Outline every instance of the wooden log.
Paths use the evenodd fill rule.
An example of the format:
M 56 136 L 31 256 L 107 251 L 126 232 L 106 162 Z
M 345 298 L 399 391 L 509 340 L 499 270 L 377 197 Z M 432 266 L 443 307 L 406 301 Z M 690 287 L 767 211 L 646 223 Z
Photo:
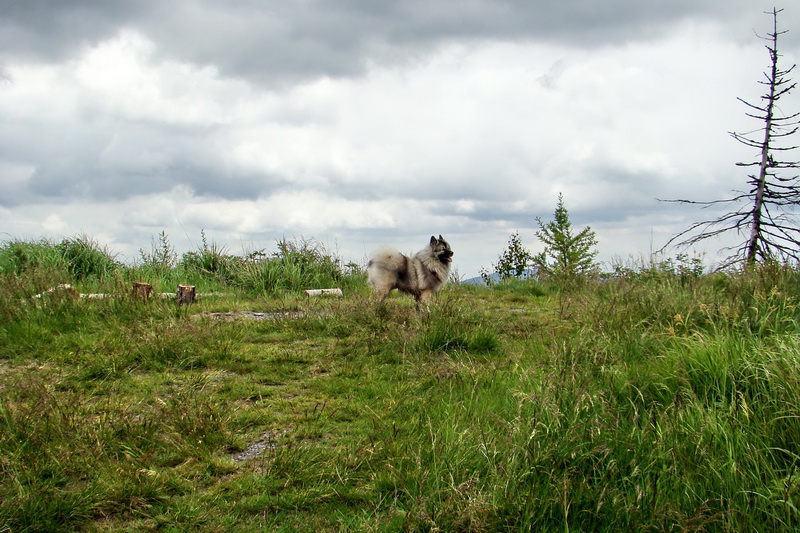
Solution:
M 133 282 L 132 296 L 135 298 L 140 298 L 146 301 L 151 295 L 153 291 L 152 285 L 142 282 Z
M 305 290 L 306 295 L 310 297 L 311 296 L 326 296 L 324 295 L 333 296 L 343 296 L 342 290 L 338 288 L 333 288 L 329 289 L 319 289 Z
M 196 287 L 189 285 L 178 285 L 176 293 L 176 298 L 177 302 L 181 305 L 187 305 L 196 302 Z

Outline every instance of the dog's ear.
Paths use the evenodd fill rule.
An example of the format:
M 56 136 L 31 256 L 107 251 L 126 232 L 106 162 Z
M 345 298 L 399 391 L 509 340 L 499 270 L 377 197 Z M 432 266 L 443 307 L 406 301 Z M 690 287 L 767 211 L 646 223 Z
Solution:
M 431 246 L 434 246 L 437 242 L 436 238 L 433 236 L 431 236 L 430 243 Z
M 439 237 L 439 241 L 441 242 L 445 242 L 445 241 L 440 233 Z

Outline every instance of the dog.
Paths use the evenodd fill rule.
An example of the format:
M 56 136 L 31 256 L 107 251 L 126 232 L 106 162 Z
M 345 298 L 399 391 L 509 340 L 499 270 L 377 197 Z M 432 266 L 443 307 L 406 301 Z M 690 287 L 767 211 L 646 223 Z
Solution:
M 370 260 L 367 267 L 368 281 L 382 303 L 391 291 L 395 289 L 413 295 L 417 303 L 427 303 L 435 293 L 448 281 L 453 254 L 450 246 L 440 234 L 438 239 L 432 235 L 428 245 L 413 256 L 409 257 L 390 247 L 385 247 L 376 252 Z

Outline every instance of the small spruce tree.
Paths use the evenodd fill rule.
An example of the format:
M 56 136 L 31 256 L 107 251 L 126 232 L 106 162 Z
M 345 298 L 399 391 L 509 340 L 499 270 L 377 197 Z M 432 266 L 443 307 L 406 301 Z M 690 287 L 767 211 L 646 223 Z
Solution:
M 595 260 L 598 252 L 592 248 L 597 245 L 596 235 L 588 226 L 573 236 L 572 229 L 568 211 L 564 205 L 562 194 L 559 193 L 557 206 L 554 213 L 554 220 L 547 223 L 543 222 L 540 218 L 536 218 L 540 228 L 535 234 L 545 246 L 545 250 L 533 257 L 533 264 L 538 270 L 539 277 L 551 277 L 562 281 L 573 280 L 597 271 L 598 266 Z
M 514 232 L 509 238 L 508 246 L 499 256 L 497 264 L 492 265 L 493 269 L 499 276 L 501 280 L 505 280 L 513 278 L 524 278 L 531 264 L 533 257 L 529 250 L 523 246 L 518 232 Z M 487 285 L 491 285 L 492 279 L 491 274 L 483 268 L 480 273 L 481 277 Z

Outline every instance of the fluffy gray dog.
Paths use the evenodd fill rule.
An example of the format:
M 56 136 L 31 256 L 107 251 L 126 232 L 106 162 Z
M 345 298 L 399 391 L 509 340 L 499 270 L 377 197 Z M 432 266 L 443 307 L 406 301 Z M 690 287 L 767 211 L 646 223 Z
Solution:
M 418 303 L 428 302 L 433 294 L 441 288 L 448 280 L 453 253 L 449 245 L 440 234 L 438 239 L 432 236 L 428 245 L 413 256 L 409 257 L 392 248 L 382 248 L 374 254 L 367 267 L 368 279 L 375 292 L 383 301 L 393 289 L 413 295 Z

